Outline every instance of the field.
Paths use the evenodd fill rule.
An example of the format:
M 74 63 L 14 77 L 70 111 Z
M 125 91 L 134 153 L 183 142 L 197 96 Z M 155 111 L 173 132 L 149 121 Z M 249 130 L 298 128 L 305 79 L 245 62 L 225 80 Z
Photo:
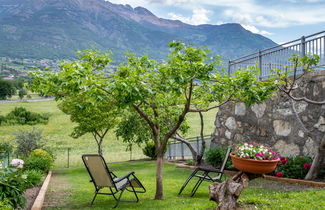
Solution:
M 37 102 L 22 102 L 0 103 L 0 115 L 5 115 L 16 107 L 24 107 L 28 110 L 40 113 L 50 113 L 50 119 L 48 125 L 40 125 L 30 126 L 26 125 L 22 126 L 0 126 L 0 139 L 7 139 L 11 141 L 14 141 L 15 136 L 19 130 L 23 130 L 28 131 L 34 129 L 39 129 L 43 130 L 43 135 L 47 145 L 53 152 L 56 156 L 56 167 L 67 167 L 68 157 L 68 148 L 70 148 L 69 157 L 70 166 L 76 167 L 82 165 L 81 158 L 80 158 L 82 154 L 91 153 L 96 153 L 96 144 L 93 138 L 90 134 L 85 135 L 77 139 L 75 139 L 69 136 L 74 126 L 67 115 L 66 115 L 57 108 L 57 102 L 53 101 L 41 101 Z M 133 146 L 132 154 L 128 151 L 125 150 L 127 145 L 116 138 L 114 131 L 110 131 L 106 137 L 103 145 L 104 155 L 108 162 L 115 162 L 133 159 L 140 159 L 146 157 L 142 154 L 142 150 L 137 146 Z M 191 113 L 188 115 L 191 128 L 186 136 L 199 136 L 200 123 L 198 114 Z M 214 110 L 205 114 L 205 134 L 211 134 L 214 130 L 214 122 L 216 111 Z

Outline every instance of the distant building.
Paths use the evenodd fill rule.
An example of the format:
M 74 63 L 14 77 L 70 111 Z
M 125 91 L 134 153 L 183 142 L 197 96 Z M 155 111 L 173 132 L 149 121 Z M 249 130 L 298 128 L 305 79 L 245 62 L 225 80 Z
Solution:
M 16 76 L 12 75 L 9 75 L 9 76 L 2 78 L 2 80 L 8 81 L 12 81 L 16 78 L 13 78 Z

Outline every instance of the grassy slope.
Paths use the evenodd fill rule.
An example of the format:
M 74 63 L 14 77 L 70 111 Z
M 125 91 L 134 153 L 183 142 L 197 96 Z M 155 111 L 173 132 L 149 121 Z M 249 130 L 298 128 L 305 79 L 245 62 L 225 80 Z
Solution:
M 217 205 L 213 202 L 208 200 L 208 188 L 209 182 L 204 182 L 198 190 L 194 198 L 188 197 L 193 185 L 191 181 L 181 196 L 177 195 L 179 189 L 191 171 L 186 169 L 175 168 L 174 164 L 165 163 L 164 170 L 164 191 L 165 199 L 161 201 L 157 201 L 153 200 L 155 192 L 155 162 L 151 161 L 138 161 L 115 164 L 111 164 L 108 166 L 120 176 L 125 174 L 131 170 L 136 172 L 136 175 L 147 189 L 147 193 L 138 195 L 140 199 L 139 203 L 131 203 L 121 202 L 118 209 L 212 209 Z M 239 200 L 241 204 L 249 209 L 255 209 L 255 205 L 260 209 L 321 209 L 325 204 L 325 189 L 302 187 L 258 179 L 252 181 L 249 188 L 244 190 Z M 52 180 L 64 178 L 67 185 L 61 187 L 58 185 L 50 185 L 45 204 L 52 200 L 53 209 L 86 209 L 90 208 L 90 202 L 93 196 L 94 190 L 92 184 L 88 182 L 89 176 L 84 168 L 78 168 L 80 169 L 56 170 Z M 112 196 L 99 195 L 91 209 L 110 209 L 115 203 Z M 122 199 L 133 200 L 135 195 L 125 192 Z M 291 186 L 284 191 L 283 185 Z M 54 197 L 59 193 L 62 194 L 61 198 Z
M 0 139 L 6 139 L 13 140 L 19 130 L 30 130 L 34 127 L 43 130 L 43 135 L 46 140 L 46 145 L 50 147 L 57 157 L 56 162 L 56 167 L 65 167 L 67 164 L 67 148 L 71 148 L 70 157 L 70 162 L 71 166 L 81 166 L 82 163 L 80 158 L 81 154 L 90 153 L 96 153 L 96 144 L 91 135 L 86 135 L 76 139 L 71 138 L 69 135 L 73 129 L 73 125 L 70 121 L 68 116 L 61 112 L 57 107 L 57 103 L 54 101 L 43 101 L 39 102 L 24 102 L 4 103 L 0 103 L 0 115 L 5 115 L 16 107 L 21 106 L 31 111 L 41 113 L 51 113 L 49 124 L 45 125 L 25 126 L 0 126 Z M 126 145 L 121 141 L 117 140 L 113 131 L 112 131 L 105 137 L 104 148 L 104 153 L 107 161 L 110 162 L 121 161 L 130 159 L 130 152 L 125 152 Z M 197 114 L 189 113 L 189 121 L 192 126 L 187 136 L 199 136 L 200 122 Z M 205 117 L 206 122 L 205 133 L 210 134 L 214 129 L 214 125 L 215 112 L 208 112 Z M 141 149 L 136 146 L 134 146 L 132 154 L 132 159 L 144 158 Z

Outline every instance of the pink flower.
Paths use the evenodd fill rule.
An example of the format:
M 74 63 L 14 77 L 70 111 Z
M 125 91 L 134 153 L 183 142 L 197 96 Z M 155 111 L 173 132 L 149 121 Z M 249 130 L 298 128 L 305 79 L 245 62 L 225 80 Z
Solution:
M 23 168 L 24 162 L 23 160 L 19 159 L 14 159 L 11 161 L 11 165 L 16 167 L 17 168 Z
M 304 169 L 309 170 L 311 166 L 309 163 L 306 163 L 303 165 Z
M 276 172 L 275 176 L 278 177 L 284 177 L 284 174 L 280 172 Z

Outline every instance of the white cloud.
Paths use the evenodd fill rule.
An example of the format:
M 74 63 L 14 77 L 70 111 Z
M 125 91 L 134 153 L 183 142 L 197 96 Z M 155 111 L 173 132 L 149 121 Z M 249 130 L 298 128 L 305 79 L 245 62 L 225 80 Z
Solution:
M 260 30 L 254 26 L 250 25 L 242 25 L 242 27 L 243 27 L 247 30 L 251 31 L 253 33 L 264 35 L 271 35 L 273 34 L 269 32 L 264 30 Z
M 176 0 L 111 0 L 111 2 L 124 4 L 128 3 L 134 6 L 155 7 L 157 11 L 161 4 L 170 6 L 174 8 L 174 10 L 169 12 L 167 16 L 174 19 L 178 19 L 185 22 L 193 24 L 192 20 L 195 20 L 195 24 L 208 23 L 207 21 L 214 19 L 224 22 L 236 22 L 245 25 L 251 25 L 257 27 L 267 27 L 272 28 L 304 25 L 325 23 L 324 0 L 268 0 L 270 1 L 255 0 Z M 199 8 L 208 8 L 213 11 L 216 10 L 224 12 L 215 12 L 216 17 L 213 18 L 207 14 L 201 11 L 201 13 L 194 13 L 194 9 L 199 12 Z M 193 17 L 187 17 L 181 12 L 185 10 L 193 12 Z
M 183 22 L 194 25 L 206 24 L 209 23 L 210 19 L 209 18 L 209 14 L 212 14 L 212 12 L 208 10 L 201 8 L 197 9 L 195 9 L 191 12 L 193 13 L 191 17 L 185 17 L 181 15 L 173 13 L 168 13 L 169 18 L 182 21 Z

